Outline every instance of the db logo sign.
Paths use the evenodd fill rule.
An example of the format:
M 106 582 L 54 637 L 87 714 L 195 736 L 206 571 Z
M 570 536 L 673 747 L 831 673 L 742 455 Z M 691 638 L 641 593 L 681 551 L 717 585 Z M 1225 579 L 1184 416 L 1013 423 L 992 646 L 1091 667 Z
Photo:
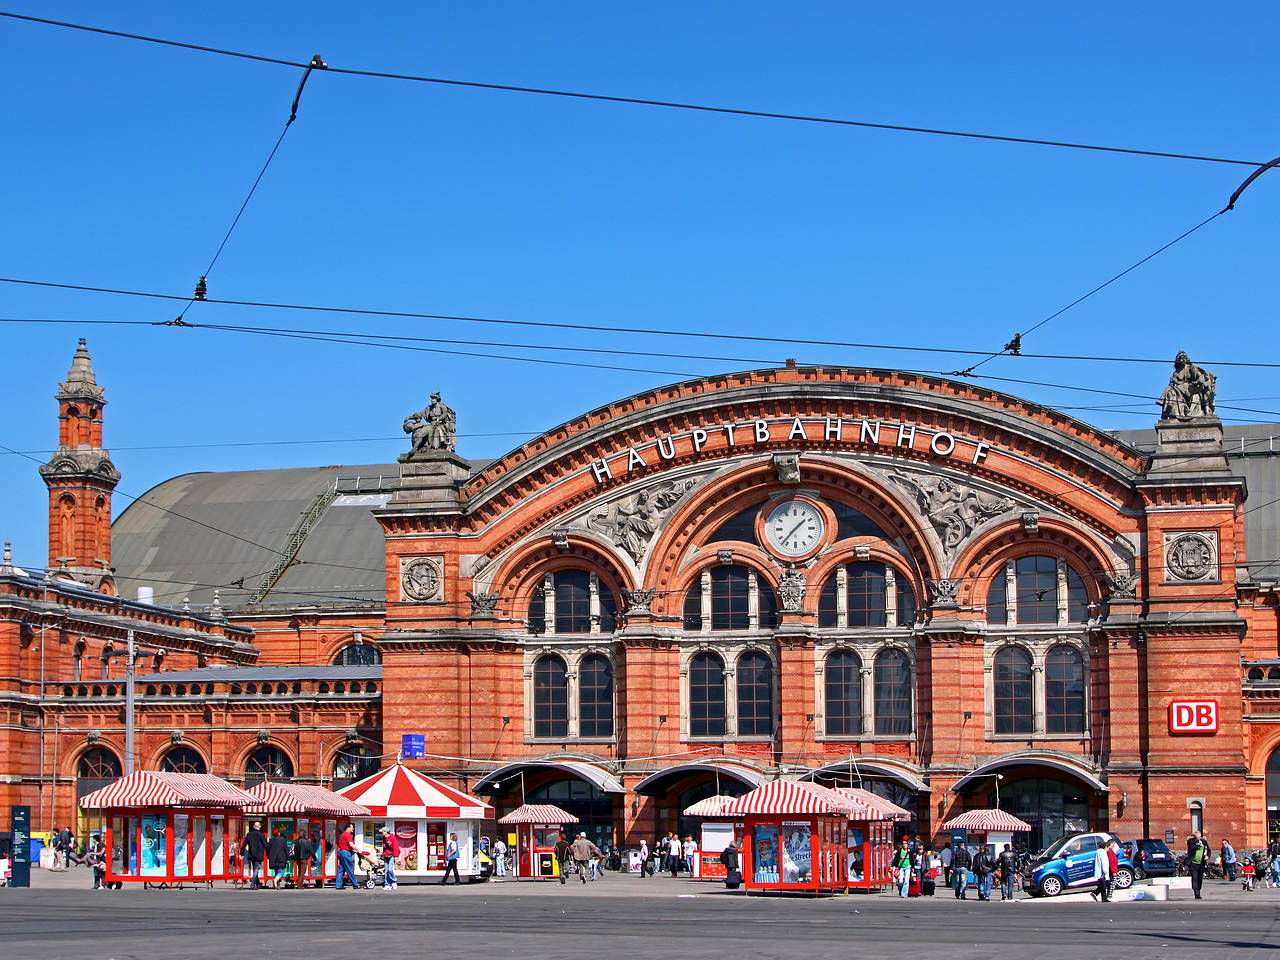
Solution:
M 1172 701 L 1169 705 L 1169 733 L 1213 734 L 1219 730 L 1218 703 L 1213 700 L 1193 700 L 1191 701 Z

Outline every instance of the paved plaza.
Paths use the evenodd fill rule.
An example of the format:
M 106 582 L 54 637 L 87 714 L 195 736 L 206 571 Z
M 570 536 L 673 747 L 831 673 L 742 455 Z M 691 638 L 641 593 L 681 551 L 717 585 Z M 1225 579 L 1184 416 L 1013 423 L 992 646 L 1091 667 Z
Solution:
M 86 869 L 74 868 L 66 873 L 35 872 L 33 889 L 0 889 L 4 955 L 23 960 L 161 958 L 360 960 L 447 957 L 547 960 L 581 956 L 623 960 L 780 957 L 813 960 L 919 955 L 942 958 L 1218 957 L 1226 947 L 1242 959 L 1280 948 L 1280 889 L 1243 893 L 1238 884 L 1208 883 L 1205 900 L 1176 899 L 1168 903 L 1017 899 L 1014 903 L 958 901 L 949 895 L 905 901 L 883 894 L 815 898 L 741 895 L 714 883 L 614 875 L 588 885 L 528 881 L 350 891 L 239 891 L 230 888 L 93 892 Z

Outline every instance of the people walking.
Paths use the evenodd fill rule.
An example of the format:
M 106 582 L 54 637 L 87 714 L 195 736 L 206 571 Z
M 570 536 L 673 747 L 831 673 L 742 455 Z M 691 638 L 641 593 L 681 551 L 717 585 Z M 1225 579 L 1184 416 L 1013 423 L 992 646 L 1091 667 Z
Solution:
M 355 874 L 354 854 L 355 844 L 353 826 L 349 822 L 344 825 L 337 842 L 337 874 L 335 880 L 335 889 L 342 891 L 345 877 L 349 882 L 352 890 L 358 890 L 360 886 Z
M 903 836 L 899 848 L 895 851 L 892 863 L 894 880 L 901 898 L 908 898 L 912 873 L 912 857 L 909 847 L 909 840 Z
M 262 885 L 263 865 L 268 845 L 267 840 L 261 829 L 260 821 L 253 821 L 241 844 L 241 855 L 248 869 L 251 889 L 260 889 Z
M 461 881 L 458 869 L 458 862 L 460 854 L 460 850 L 457 833 L 450 833 L 445 855 L 446 865 L 445 872 L 440 885 L 446 885 L 451 873 L 455 880 L 455 885 L 460 885 Z
M 1011 849 L 1011 845 L 1006 843 L 999 855 L 997 862 L 1000 874 L 1002 901 L 1014 899 L 1014 884 L 1016 879 L 1017 867 L 1016 858 Z
M 1195 831 L 1188 841 L 1185 860 L 1190 876 L 1194 899 L 1202 899 L 1202 887 L 1204 874 L 1209 855 L 1209 849 L 1203 838 L 1200 831 Z
M 668 835 L 667 848 L 668 863 L 672 878 L 677 878 L 681 859 L 681 844 L 677 835 L 673 833 Z
M 972 868 L 977 880 L 978 892 L 978 899 L 982 901 L 990 901 L 996 864 L 989 851 L 985 845 L 980 847 L 973 856 L 972 863 Z
M 396 861 L 401 852 L 398 839 L 393 831 L 385 830 L 381 832 L 381 854 L 384 866 L 383 890 L 394 890 L 399 886 L 395 871 Z
M 598 847 L 586 837 L 585 832 L 581 832 L 570 846 L 570 850 L 580 878 L 584 885 L 588 880 L 589 863 L 592 857 L 601 855 Z
M 311 841 L 304 833 L 300 833 L 294 844 L 295 881 L 295 885 L 299 890 L 307 884 L 311 871 L 311 866 L 315 855 L 315 851 Z
M 566 874 L 568 873 L 571 856 L 570 844 L 563 832 L 562 832 L 553 850 L 554 856 L 559 868 L 560 883 L 563 885 L 566 881 Z
M 695 867 L 697 851 L 697 843 L 693 840 L 692 836 L 687 836 L 682 845 L 682 852 L 685 865 L 691 877 L 695 876 Z
M 93 890 L 106 890 L 104 878 L 105 874 L 106 853 L 101 836 L 96 834 L 92 836 L 90 845 L 85 855 L 84 863 L 92 869 L 94 882 Z
M 267 847 L 267 863 L 269 874 L 269 882 L 272 888 L 278 889 L 289 873 L 289 847 L 287 839 L 283 836 L 281 827 L 277 827 L 269 839 Z
M 646 840 L 641 839 L 639 848 L 640 874 L 643 879 L 653 874 L 653 866 L 650 857 L 650 852 Z
M 497 878 L 506 878 L 506 857 L 507 847 L 502 839 L 499 838 L 494 841 L 493 850 L 494 871 Z
M 954 848 L 952 859 L 952 876 L 954 893 L 957 899 L 967 899 L 968 873 L 969 869 L 972 864 L 972 857 L 968 849 L 963 843 Z
M 1111 871 L 1108 845 L 1104 844 L 1095 851 L 1093 874 L 1093 878 L 1096 884 L 1096 889 L 1090 893 L 1094 900 L 1100 900 L 1104 902 L 1110 902 Z
M 947 842 L 939 855 L 943 873 L 944 885 L 950 888 L 951 884 L 952 857 L 953 853 L 951 843 Z
M 1222 867 L 1225 879 L 1230 882 L 1234 882 L 1237 862 L 1237 856 L 1234 848 L 1228 840 L 1224 838 L 1221 845 L 1220 852 L 1222 863 Z

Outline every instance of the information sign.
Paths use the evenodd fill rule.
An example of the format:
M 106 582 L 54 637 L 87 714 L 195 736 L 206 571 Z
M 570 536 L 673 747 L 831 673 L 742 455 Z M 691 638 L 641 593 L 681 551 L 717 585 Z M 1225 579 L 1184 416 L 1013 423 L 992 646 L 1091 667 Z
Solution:
M 425 735 L 419 734 L 403 734 L 402 739 L 401 754 L 403 758 L 422 758 L 425 754 Z

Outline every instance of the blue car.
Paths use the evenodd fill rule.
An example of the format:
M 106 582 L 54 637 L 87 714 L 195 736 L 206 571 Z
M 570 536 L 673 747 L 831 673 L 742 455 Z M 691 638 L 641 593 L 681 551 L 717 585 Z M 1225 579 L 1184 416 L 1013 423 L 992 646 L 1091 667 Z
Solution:
M 1120 841 L 1114 834 L 1098 832 L 1068 834 L 1049 846 L 1042 854 L 1033 861 L 1023 879 L 1023 890 L 1034 896 L 1054 897 L 1069 889 L 1087 887 L 1094 884 L 1094 869 L 1096 850 L 1110 840 Z M 1121 844 L 1117 853 L 1119 865 L 1114 878 L 1115 889 L 1126 889 L 1132 885 L 1136 873 L 1133 863 Z

